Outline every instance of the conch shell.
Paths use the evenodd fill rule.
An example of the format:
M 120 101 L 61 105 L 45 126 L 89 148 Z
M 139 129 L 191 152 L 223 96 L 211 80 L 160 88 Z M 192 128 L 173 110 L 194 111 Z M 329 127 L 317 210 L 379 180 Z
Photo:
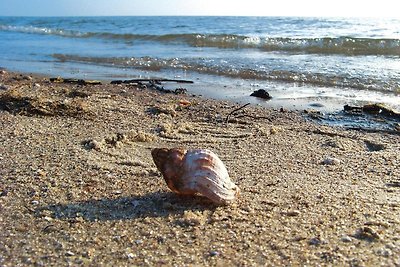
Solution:
M 199 193 L 218 204 L 227 204 L 235 199 L 239 192 L 239 188 L 232 182 L 225 166 L 218 156 L 211 151 L 206 149 L 192 149 L 188 150 L 180 148 L 174 148 L 170 149 L 164 148 L 154 148 L 151 152 L 154 161 L 158 169 L 162 174 L 169 188 L 174 192 L 178 194 L 194 194 Z

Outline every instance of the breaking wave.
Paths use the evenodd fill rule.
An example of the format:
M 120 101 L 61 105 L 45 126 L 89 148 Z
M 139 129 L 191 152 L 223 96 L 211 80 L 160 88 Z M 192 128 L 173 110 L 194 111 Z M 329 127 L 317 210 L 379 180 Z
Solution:
M 0 25 L 0 31 L 18 32 L 22 33 L 35 34 L 52 35 L 68 37 L 73 37 L 80 38 L 89 37 L 87 33 L 82 33 L 77 31 L 58 29 L 49 28 L 45 27 L 23 26 L 4 25 Z
M 240 35 L 220 34 L 198 34 L 194 33 L 186 34 L 171 34 L 159 35 L 139 34 L 121 33 L 99 32 L 84 32 L 54 28 L 27 26 L 0 25 L 0 31 L 18 32 L 22 33 L 52 35 L 73 38 L 94 38 L 119 41 L 128 42 L 143 41 L 156 42 L 168 44 L 180 44 L 195 47 L 209 47 L 225 49 L 258 49 L 264 51 L 281 51 L 291 53 L 307 53 L 330 54 L 359 55 L 381 55 L 400 56 L 400 39 L 380 38 L 375 39 L 371 38 L 339 37 L 301 38 L 275 37 L 244 36 Z

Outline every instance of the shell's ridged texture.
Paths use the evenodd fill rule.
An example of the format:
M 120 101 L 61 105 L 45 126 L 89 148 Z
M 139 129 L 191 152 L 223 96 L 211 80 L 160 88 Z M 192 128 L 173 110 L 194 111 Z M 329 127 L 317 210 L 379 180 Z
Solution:
M 219 204 L 225 204 L 234 200 L 239 193 L 239 189 L 231 180 L 226 168 L 221 160 L 212 151 L 205 149 L 195 149 L 187 150 L 179 148 L 168 149 L 164 148 L 156 148 L 152 150 L 152 157 L 157 167 L 162 174 L 169 188 L 173 191 L 179 194 L 194 194 L 199 193 L 204 196 Z

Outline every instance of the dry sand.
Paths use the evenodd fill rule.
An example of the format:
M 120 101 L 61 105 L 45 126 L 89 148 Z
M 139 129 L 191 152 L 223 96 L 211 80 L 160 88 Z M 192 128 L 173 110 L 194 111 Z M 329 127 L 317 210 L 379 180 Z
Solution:
M 182 95 L 167 94 L 125 85 L 81 85 L 50 83 L 47 79 L 10 73 L 3 70 L 0 75 L 0 266 L 199 266 L 400 266 L 400 136 L 395 134 L 361 132 L 323 126 L 307 121 L 298 113 L 249 106 L 241 110 L 226 123 L 226 116 L 240 105 Z M 232 179 L 242 190 L 239 199 L 230 206 L 216 206 L 202 197 L 182 197 L 170 192 L 152 160 L 150 150 L 155 147 L 207 148 L 217 153 L 226 165 Z M 189 106 L 180 100 L 190 101 Z

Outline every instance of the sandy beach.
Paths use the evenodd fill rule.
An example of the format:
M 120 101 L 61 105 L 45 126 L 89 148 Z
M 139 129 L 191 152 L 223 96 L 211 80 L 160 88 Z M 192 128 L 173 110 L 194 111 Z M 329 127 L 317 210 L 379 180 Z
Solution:
M 323 126 L 306 120 L 297 112 L 249 106 L 230 114 L 241 105 L 181 94 L 164 93 L 131 85 L 83 85 L 50 82 L 48 78 L 21 74 L 1 70 L 0 77 L 0 258 L 0 266 L 400 266 L 400 134 L 373 133 Z M 153 162 L 150 151 L 158 147 L 207 148 L 218 154 L 241 193 L 235 202 L 227 206 L 217 206 L 201 196 L 179 196 L 171 192 Z

